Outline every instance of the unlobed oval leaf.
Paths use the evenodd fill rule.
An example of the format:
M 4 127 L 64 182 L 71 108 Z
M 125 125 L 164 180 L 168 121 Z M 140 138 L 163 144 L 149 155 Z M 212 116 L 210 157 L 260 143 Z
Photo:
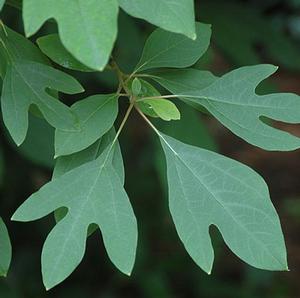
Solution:
M 254 267 L 271 270 L 287 270 L 286 250 L 279 219 L 270 199 L 267 186 L 262 178 L 250 168 L 238 162 L 212 152 L 182 143 L 161 133 L 160 138 L 167 161 L 167 172 L 169 191 L 169 206 L 178 234 L 188 252 L 195 262 L 205 271 L 210 273 L 212 268 L 214 255 L 209 232 L 210 224 L 218 227 L 226 243 L 233 252 L 243 260 Z
M 161 28 L 171 32 L 180 33 L 184 34 L 190 38 L 195 39 L 197 35 L 195 31 L 194 0 L 138 0 L 140 1 L 132 0 L 118 0 L 121 7 L 123 9 L 129 14 L 135 17 L 143 19 Z
M 68 51 L 81 62 L 91 68 L 97 70 L 103 70 L 109 59 L 112 48 L 116 38 L 117 32 L 118 0 L 78 0 L 71 3 L 67 0 L 46 0 L 42 1 L 38 0 L 23 0 L 23 15 L 25 31 L 27 36 L 33 35 L 42 25 L 47 20 L 53 18 L 57 21 L 59 33 L 62 42 Z
M 200 23 L 196 23 L 196 27 L 197 39 L 192 40 L 180 34 L 173 33 L 158 29 L 151 34 L 147 40 L 143 51 L 142 56 L 135 69 L 136 72 L 140 72 L 148 69 L 165 67 L 180 68 L 188 67 L 192 65 L 204 54 L 208 47 L 210 42 L 211 30 L 210 25 Z
M 110 94 L 106 95 L 97 95 L 91 96 L 83 100 L 76 102 L 70 109 L 77 115 L 79 120 L 80 130 L 71 132 L 70 131 L 56 130 L 55 135 L 55 156 L 68 155 L 80 151 L 88 147 L 100 138 L 112 127 L 118 112 L 118 101 L 117 103 L 118 96 L 115 94 Z

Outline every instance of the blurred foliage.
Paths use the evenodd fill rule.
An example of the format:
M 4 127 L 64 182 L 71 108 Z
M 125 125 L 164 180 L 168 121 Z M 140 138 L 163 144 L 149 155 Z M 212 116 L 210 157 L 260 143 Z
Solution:
M 40 253 L 42 244 L 48 232 L 55 223 L 52 215 L 46 220 L 25 224 L 9 222 L 10 215 L 30 194 L 51 178 L 51 170 L 54 164 L 53 155 L 53 129 L 44 121 L 35 115 L 31 115 L 30 126 L 26 142 L 19 148 L 13 145 L 6 132 L 1 125 L 0 158 L 0 183 L 1 189 L 0 214 L 8 225 L 12 240 L 14 257 L 8 279 L 0 279 L 0 297 L 7 298 L 69 298 L 85 297 L 98 298 L 130 297 L 169 298 L 193 297 L 290 298 L 300 297 L 300 287 L 296 278 L 300 273 L 299 263 L 294 255 L 300 254 L 300 243 L 289 239 L 299 234 L 300 224 L 299 198 L 300 189 L 296 187 L 292 199 L 286 201 L 281 208 L 282 193 L 274 194 L 273 200 L 283 219 L 283 225 L 286 230 L 293 224 L 296 230 L 287 233 L 288 252 L 292 242 L 290 265 L 292 273 L 273 273 L 254 269 L 242 264 L 229 252 L 217 231 L 212 228 L 216 258 L 212 275 L 208 276 L 199 269 L 187 255 L 178 239 L 168 212 L 166 183 L 163 171 L 165 163 L 156 138 L 140 120 L 138 115 L 133 116 L 127 124 L 127 129 L 121 137 L 121 146 L 127 171 L 126 188 L 138 219 L 139 231 L 138 253 L 134 271 L 130 279 L 116 271 L 106 257 L 102 242 L 98 235 L 93 235 L 88 239 L 86 257 L 75 273 L 60 286 L 49 292 L 43 290 L 40 271 Z M 199 20 L 213 24 L 213 43 L 207 54 L 193 67 L 209 69 L 216 73 L 240 66 L 258 63 L 274 63 L 296 76 L 300 69 L 300 0 L 242 0 L 230 1 L 203 0 L 195 2 Z M 183 120 L 165 123 L 155 120 L 162 131 L 187 143 L 226 153 L 223 148 L 230 148 L 231 152 L 241 152 L 244 147 L 234 142 L 234 138 L 207 115 L 201 114 L 187 106 L 178 104 Z M 121 12 L 119 20 L 119 35 L 113 55 L 125 72 L 129 72 L 137 62 L 145 40 L 154 27 Z M 91 94 L 112 92 L 116 87 L 116 77 L 109 71 L 87 74 L 69 70 L 63 70 L 77 77 L 87 90 L 79 99 Z M 6 6 L 0 15 L 4 22 L 19 32 L 23 32 L 21 15 L 17 9 Z M 57 29 L 55 22 L 49 22 L 32 40 L 47 33 L 55 33 Z M 259 93 L 263 94 L 279 88 L 275 81 L 260 86 Z M 268 178 L 270 189 L 280 187 L 271 182 L 275 171 Z M 259 152 L 252 150 L 250 154 L 252 160 L 258 159 Z M 65 95 L 64 102 L 71 104 L 70 98 Z M 120 109 L 124 110 L 125 105 L 120 99 Z M 18 5 L 20 1 L 12 0 L 8 1 Z M 263 163 L 265 168 L 270 167 L 271 163 Z

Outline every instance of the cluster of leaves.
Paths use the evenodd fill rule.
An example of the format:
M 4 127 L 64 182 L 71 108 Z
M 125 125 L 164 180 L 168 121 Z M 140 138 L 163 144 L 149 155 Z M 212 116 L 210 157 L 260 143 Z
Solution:
M 235 134 L 250 143 L 267 150 L 293 150 L 300 147 L 300 139 L 273 127 L 266 118 L 292 123 L 300 123 L 300 98 L 294 94 L 271 94 L 260 96 L 255 93 L 257 85 L 276 71 L 277 67 L 270 65 L 258 65 L 239 68 L 218 78 L 209 72 L 192 68 L 210 46 L 211 25 L 195 22 L 193 0 L 143 0 L 75 1 L 70 9 L 70 1 L 36 0 L 23 0 L 23 15 L 26 36 L 34 34 L 47 19 L 54 18 L 58 25 L 58 34 L 45 35 L 37 40 L 37 46 L 26 38 L 2 24 L 0 30 L 0 74 L 3 80 L 1 107 L 4 123 L 16 144 L 24 143 L 28 129 L 28 112 L 37 117 L 42 117 L 55 128 L 55 155 L 56 161 L 52 180 L 31 196 L 17 209 L 12 218 L 17 221 L 27 221 L 36 220 L 54 212 L 57 223 L 46 239 L 42 253 L 42 273 L 45 286 L 49 289 L 60 283 L 72 273 L 81 261 L 84 255 L 87 236 L 100 229 L 109 258 L 120 271 L 129 275 L 134 265 L 138 236 L 137 221 L 124 187 L 125 173 L 118 138 L 131 112 L 135 109 L 157 135 L 166 158 L 170 210 L 178 235 L 192 259 L 207 273 L 211 273 L 214 257 L 214 252 L 209 233 L 209 227 L 214 224 L 220 231 L 228 247 L 241 259 L 254 267 L 270 270 L 287 270 L 286 250 L 278 216 L 271 202 L 267 186 L 261 177 L 247 166 L 219 154 L 181 142 L 159 131 L 147 117 L 152 117 L 167 121 L 180 121 L 180 112 L 172 99 L 177 99 L 197 110 L 211 114 Z M 123 73 L 115 59 L 110 58 L 117 32 L 117 19 L 119 6 L 132 16 L 144 19 L 160 27 L 147 38 L 140 60 L 130 74 Z M 82 99 L 69 107 L 58 100 L 58 92 L 76 94 L 84 91 L 80 83 L 69 75 L 55 68 L 56 65 L 83 72 L 101 71 L 105 68 L 117 74 L 120 87 L 112 94 L 98 94 Z M 11 249 L 6 229 L 1 221 L 0 232 L 0 270 L 5 274 L 8 267 Z M 114 123 L 118 115 L 118 102 L 119 98 L 127 98 L 129 106 L 116 133 Z M 3 254 L 1 242 L 5 248 Z M 189 134 L 188 126 L 185 133 Z

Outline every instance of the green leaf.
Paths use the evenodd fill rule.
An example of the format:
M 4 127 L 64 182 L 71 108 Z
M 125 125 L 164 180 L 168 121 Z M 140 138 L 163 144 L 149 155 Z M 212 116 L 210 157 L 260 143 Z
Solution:
M 168 100 L 164 99 L 146 99 L 142 101 L 144 105 L 148 105 L 148 109 L 152 109 L 156 116 L 166 121 L 175 120 L 180 120 L 180 113 L 175 104 L 172 102 Z
M 48 61 L 46 57 L 31 42 L 21 35 L 6 27 L 0 26 L 0 73 L 4 80 L 1 101 L 3 117 L 4 122 L 15 142 L 19 145 L 25 140 L 28 127 L 28 110 L 31 105 L 37 106 L 49 123 L 53 126 L 68 130 L 76 130 L 76 118 L 69 108 L 48 93 L 49 88 L 72 94 L 84 91 L 82 87 L 74 78 L 47 65 Z
M 76 58 L 71 55 L 62 44 L 61 42 L 58 34 L 50 34 L 37 39 L 37 43 L 42 52 L 47 56 L 53 61 L 58 64 L 66 68 L 86 72 L 93 72 L 94 70 L 90 68 L 79 62 Z
M 205 88 L 214 82 L 218 78 L 207 71 L 201 71 L 196 69 L 187 69 L 165 70 L 157 71 L 149 75 L 149 77 L 157 82 L 161 85 L 166 89 L 175 94 L 182 94 L 182 89 L 187 90 L 191 92 Z M 182 97 L 179 97 L 186 103 L 200 111 L 207 113 L 207 112 L 203 107 L 198 105 L 193 102 L 186 100 L 183 95 Z
M 108 95 L 97 95 L 91 96 L 72 105 L 71 110 L 79 117 L 80 130 L 71 132 L 60 130 L 56 130 L 55 137 L 55 155 L 58 156 L 71 154 L 83 150 L 92 144 L 105 134 L 113 125 L 118 113 L 118 101 L 117 103 L 118 96 L 115 94 L 110 94 Z
M 138 1 L 134 0 L 118 0 L 121 7 L 123 9 L 129 14 L 135 17 L 143 19 L 151 23 L 168 31 L 185 34 L 187 36 L 193 39 L 197 38 L 196 37 L 195 28 L 194 1 L 192 0 L 146 0 L 142 0 Z
M 82 87 L 75 79 L 68 75 L 55 69 L 45 65 L 33 62 L 17 60 L 8 65 L 5 77 L 3 83 L 3 87 L 1 101 L 1 105 L 4 122 L 15 142 L 19 145 L 25 140 L 28 127 L 28 110 L 31 105 L 36 105 L 39 109 L 47 121 L 54 127 L 69 131 L 73 131 L 77 129 L 75 116 L 68 107 L 56 99 L 47 92 L 48 88 L 64 92 L 64 93 L 73 94 L 83 91 Z
M 251 169 L 238 162 L 212 152 L 182 143 L 161 133 L 160 138 L 167 161 L 167 171 L 169 190 L 169 206 L 179 236 L 188 252 L 195 262 L 206 272 L 210 273 L 212 269 L 214 254 L 209 232 L 209 227 L 214 224 L 220 231 L 226 243 L 235 254 L 250 265 L 258 268 L 270 270 L 288 270 L 287 265 L 285 245 L 278 216 L 270 200 L 268 189 L 263 179 Z
M 0 11 L 1 11 L 4 5 L 5 1 L 6 0 L 0 0 Z
M 115 131 L 113 127 L 112 129 L 96 142 L 84 150 L 67 156 L 63 156 L 58 158 L 54 169 L 53 176 L 53 180 L 72 170 L 84 164 L 94 160 L 98 158 L 112 142 L 115 137 Z M 122 183 L 124 186 L 125 178 L 125 173 L 122 156 L 121 149 L 117 140 L 115 145 L 112 160 L 112 164 Z M 60 208 L 55 211 L 55 216 L 56 222 L 60 221 L 67 213 L 67 208 Z M 88 227 L 88 235 L 91 235 L 98 227 L 97 225 L 93 224 Z
M 132 82 L 131 87 L 133 95 L 138 96 L 140 94 L 142 87 L 140 80 L 137 78 L 135 78 Z
M 23 60 L 36 62 L 44 64 L 49 64 L 47 59 L 39 50 L 33 43 L 20 34 L 12 30 L 4 25 L 0 27 L 0 70 L 0 74 L 2 78 L 4 78 L 6 70 L 7 65 L 10 60 L 16 61 L 17 60 Z
M 6 227 L 1 217 L 0 218 L 0 276 L 6 277 L 10 264 L 12 255 L 12 251 L 11 244 L 8 232 Z
M 180 120 L 180 113 L 175 104 L 168 100 L 158 98 L 162 95 L 150 84 L 144 80 L 139 80 L 141 84 L 141 88 L 140 93 L 138 99 L 136 103 L 140 110 L 145 114 L 151 117 L 160 118 L 166 121 L 175 120 Z M 154 97 L 154 99 L 147 99 L 141 100 L 146 97 Z
M 205 88 L 195 89 L 191 89 L 189 85 L 182 84 L 180 77 L 177 78 L 177 83 L 165 85 L 171 92 L 178 95 L 194 105 L 203 106 L 224 125 L 237 135 L 252 144 L 267 150 L 279 150 L 284 151 L 296 149 L 300 147 L 300 142 L 299 138 L 288 133 L 271 127 L 271 123 L 262 122 L 262 117 L 268 118 L 289 123 L 300 123 L 300 96 L 289 93 L 282 93 L 263 95 L 258 95 L 254 92 L 258 84 L 277 70 L 277 67 L 270 65 L 259 65 L 254 66 L 243 67 L 230 72 L 219 78 Z
M 56 162 L 53 174 L 53 178 L 57 178 L 70 171 L 84 164 L 94 160 L 98 158 L 112 142 L 115 136 L 115 129 L 111 128 L 106 134 L 93 144 L 87 148 L 79 152 L 70 155 L 58 157 Z M 121 181 L 124 185 L 125 174 L 120 146 L 117 140 L 114 149 L 112 162 L 113 166 Z
M 197 37 L 194 41 L 182 35 L 168 32 L 161 29 L 158 29 L 153 32 L 147 40 L 140 60 L 136 67 L 136 72 L 154 68 L 166 67 L 179 68 L 184 68 L 192 65 L 204 54 L 208 47 L 210 42 L 211 30 L 210 25 L 200 23 L 196 23 L 196 29 Z
M 130 274 L 134 263 L 137 243 L 137 223 L 130 203 L 121 181 L 112 164 L 112 158 L 113 150 L 109 150 L 111 146 L 95 160 L 76 168 L 53 180 L 44 186 L 20 206 L 13 216 L 13 220 L 24 221 L 36 220 L 48 214 L 61 207 L 68 207 L 68 213 L 54 228 L 48 236 L 44 245 L 42 253 L 42 269 L 44 284 L 48 290 L 61 282 L 78 266 L 84 255 L 88 227 L 93 223 L 97 224 L 101 230 L 105 247 L 111 260 L 117 268 L 126 274 Z
M 44 22 L 52 18 L 56 20 L 60 37 L 63 44 L 72 55 L 81 62 L 91 68 L 97 70 L 103 70 L 109 59 L 117 34 L 117 25 L 118 5 L 117 0 L 92 0 L 88 1 L 84 0 L 80 0 L 73 2 L 70 8 L 70 1 L 66 0 L 57 1 L 55 0 L 23 0 L 23 16 L 26 35 L 30 36 L 37 32 Z

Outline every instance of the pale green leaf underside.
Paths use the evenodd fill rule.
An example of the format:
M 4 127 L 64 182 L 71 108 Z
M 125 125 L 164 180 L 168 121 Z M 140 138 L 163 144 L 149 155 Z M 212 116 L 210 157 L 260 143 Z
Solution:
M 90 68 L 98 70 L 103 70 L 109 59 L 110 54 L 117 35 L 117 27 L 118 5 L 117 0 L 80 0 L 74 1 L 62 0 L 58 1 L 54 0 L 23 0 L 23 16 L 26 35 L 30 36 L 36 32 L 42 25 L 46 21 L 51 18 L 55 19 L 58 25 L 58 29 L 61 40 L 66 49 L 78 60 Z
M 53 61 L 58 64 L 66 68 L 85 72 L 93 72 L 94 70 L 90 68 L 79 62 L 76 58 L 71 55 L 62 44 L 61 42 L 58 34 L 51 34 L 39 38 L 37 39 L 37 43 L 41 51 Z
M 121 181 L 112 164 L 112 151 L 109 155 L 107 150 L 95 160 L 74 169 L 48 183 L 21 205 L 13 216 L 13 220 L 24 221 L 29 221 L 41 218 L 61 207 L 68 207 L 68 213 L 54 228 L 47 237 L 42 253 L 42 270 L 44 283 L 47 289 L 52 288 L 69 276 L 82 260 L 84 254 L 88 227 L 94 223 L 98 225 L 102 233 L 103 239 L 108 255 L 117 268 L 126 274 L 130 274 L 134 263 L 137 243 L 137 223 L 130 203 Z
M 1 217 L 0 218 L 0 277 L 2 276 L 6 277 L 10 264 L 12 255 L 12 251 L 11 244 L 8 232 L 6 227 Z
M 159 29 L 156 30 L 151 34 L 146 42 L 141 58 L 135 69 L 140 72 L 144 70 L 163 67 L 182 68 L 188 67 L 192 65 L 204 54 L 208 47 L 210 42 L 211 30 L 210 25 L 200 23 L 196 23 L 196 27 L 197 39 L 192 40 L 180 34 L 173 33 Z
M 110 94 L 106 95 L 97 95 L 91 96 L 83 100 L 77 102 L 70 108 L 77 116 L 79 120 L 80 130 L 71 132 L 61 130 L 57 129 L 55 135 L 55 155 L 58 156 L 71 154 L 83 150 L 95 142 L 107 132 L 112 127 L 118 112 L 118 103 L 117 101 L 118 97 L 114 94 Z
M 132 0 L 118 0 L 121 7 L 123 9 L 129 14 L 135 17 L 143 19 L 151 23 L 168 31 L 184 34 L 190 38 L 195 39 L 196 37 L 195 29 L 194 0 L 138 0 L 140 1 Z
M 300 98 L 298 95 L 289 93 L 282 93 L 263 95 L 258 95 L 254 92 L 258 84 L 277 70 L 277 67 L 270 65 L 258 65 L 239 68 L 217 79 L 212 79 L 212 83 L 205 87 L 201 86 L 200 88 L 195 87 L 191 88 L 187 81 L 183 79 L 180 75 L 172 77 L 171 82 L 169 74 L 167 79 L 164 78 L 165 74 L 157 74 L 160 78 L 154 78 L 166 88 L 173 93 L 185 98 L 185 100 L 194 105 L 203 106 L 224 125 L 237 135 L 252 144 L 267 150 L 293 150 L 300 147 L 300 142 L 299 138 L 288 133 L 274 128 L 262 121 L 262 117 L 264 117 L 288 123 L 300 123 Z M 200 81 L 203 74 L 201 71 L 193 70 L 193 75 Z
M 72 77 L 64 73 L 42 64 L 26 61 L 16 61 L 8 65 L 3 83 L 3 87 L 1 101 L 1 105 L 4 122 L 15 142 L 19 145 L 25 140 L 28 127 L 28 110 L 31 105 L 36 105 L 42 113 L 46 120 L 54 127 L 69 131 L 73 131 L 77 129 L 76 124 L 76 117 L 67 106 L 50 95 L 47 91 L 48 88 L 70 94 L 78 93 L 83 91 L 81 85 Z
M 270 200 L 267 186 L 262 178 L 250 168 L 238 162 L 212 152 L 182 143 L 165 135 L 161 135 L 161 142 L 166 156 L 169 193 L 169 206 L 179 236 L 188 252 L 195 262 L 205 271 L 210 273 L 212 269 L 214 254 L 209 232 L 209 227 L 214 224 L 220 231 L 226 243 L 235 254 L 250 265 L 258 268 L 272 270 L 287 270 L 286 249 L 278 216 Z

